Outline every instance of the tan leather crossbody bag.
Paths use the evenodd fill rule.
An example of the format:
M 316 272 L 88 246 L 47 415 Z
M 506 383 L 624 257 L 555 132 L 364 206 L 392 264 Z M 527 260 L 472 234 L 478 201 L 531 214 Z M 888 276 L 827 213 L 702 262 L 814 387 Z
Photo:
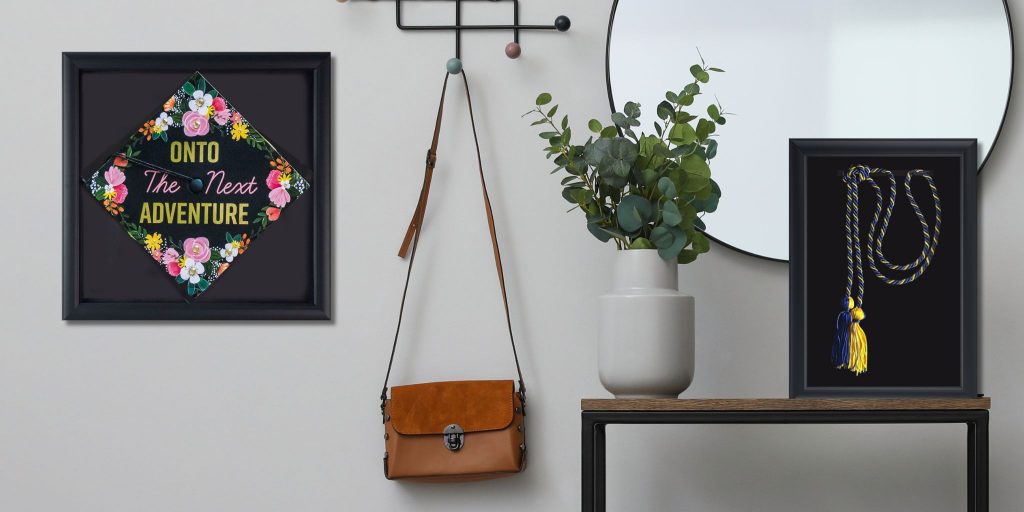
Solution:
M 399 257 L 410 257 L 395 336 L 383 389 L 380 397 L 385 433 L 384 471 L 386 478 L 441 482 L 482 480 L 507 476 L 521 472 L 526 463 L 525 412 L 525 389 L 514 341 L 501 259 L 492 210 L 486 187 L 468 82 L 463 73 L 487 221 L 512 349 L 519 379 L 518 392 L 513 380 L 441 382 L 392 387 L 388 398 L 388 384 L 397 346 L 408 289 L 434 169 L 449 75 L 445 78 L 432 141 L 427 157 L 425 175 L 417 206 L 399 253 Z

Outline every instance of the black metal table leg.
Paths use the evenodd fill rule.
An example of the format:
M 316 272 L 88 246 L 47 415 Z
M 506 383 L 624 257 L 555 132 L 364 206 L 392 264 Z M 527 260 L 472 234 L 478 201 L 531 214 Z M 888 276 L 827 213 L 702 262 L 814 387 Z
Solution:
M 606 468 L 605 449 L 605 430 L 606 424 L 594 415 L 583 412 L 582 417 L 582 439 L 581 448 L 582 462 L 581 466 L 582 472 L 581 478 L 582 488 L 582 511 L 587 512 L 604 512 L 606 507 L 605 503 L 605 472 Z
M 595 499 L 595 512 L 606 512 L 606 438 L 605 434 L 606 428 L 606 424 L 602 423 L 594 423 L 594 475 L 595 487 L 594 491 Z
M 984 415 L 967 423 L 968 432 L 968 512 L 988 512 L 988 415 L 987 410 Z

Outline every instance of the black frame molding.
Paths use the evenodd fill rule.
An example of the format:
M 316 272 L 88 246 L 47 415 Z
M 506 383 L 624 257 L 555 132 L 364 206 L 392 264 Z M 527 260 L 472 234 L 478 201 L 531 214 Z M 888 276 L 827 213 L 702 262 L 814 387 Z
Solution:
M 978 396 L 978 280 L 977 173 L 969 171 L 977 167 L 977 139 L 790 139 L 790 397 L 893 396 L 948 396 L 971 397 Z M 808 158 L 824 156 L 943 156 L 960 158 L 962 214 L 959 219 L 962 236 L 960 241 L 961 251 L 961 385 L 957 387 L 813 387 L 807 386 L 806 357 L 807 258 L 806 229 L 806 178 Z
M 63 320 L 329 320 L 331 316 L 331 148 L 332 91 L 331 84 L 331 54 L 327 52 L 263 53 L 190 53 L 136 52 L 122 53 L 66 52 L 62 54 L 63 80 Z M 313 262 L 313 299 L 306 303 L 223 303 L 209 304 L 82 301 L 80 286 L 80 253 L 79 200 L 81 76 L 82 72 L 164 70 L 181 68 L 236 70 L 304 70 L 311 73 L 313 92 L 313 166 L 315 170 L 317 186 L 312 189 L 314 233 Z
M 1012 96 L 1015 71 L 1015 43 L 1013 25 L 1008 0 L 1002 0 L 1010 43 L 1010 77 L 1008 86 L 1007 97 L 1000 125 L 985 157 L 978 168 L 978 174 L 984 168 L 998 144 L 1004 127 Z M 619 0 L 614 0 L 611 9 L 607 32 L 605 55 L 605 69 L 606 83 L 611 111 L 616 112 L 616 105 L 613 95 L 610 72 L 610 53 L 613 28 Z M 726 243 L 706 232 L 706 236 L 720 245 L 743 254 L 766 260 L 786 263 L 791 260 L 774 258 L 754 253 Z

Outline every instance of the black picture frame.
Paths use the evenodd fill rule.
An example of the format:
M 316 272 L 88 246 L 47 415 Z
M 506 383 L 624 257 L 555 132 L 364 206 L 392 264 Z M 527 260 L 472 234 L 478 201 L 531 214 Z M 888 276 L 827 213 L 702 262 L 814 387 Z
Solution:
M 978 395 L 977 260 L 978 233 L 977 224 L 977 140 L 969 139 L 790 139 L 790 246 L 792 259 L 790 269 L 790 397 L 921 396 L 973 397 Z M 847 160 L 853 164 L 897 158 L 942 160 L 958 168 L 959 189 L 952 199 L 959 214 L 943 220 L 943 233 L 959 233 L 958 240 L 940 240 L 940 247 L 947 249 L 955 242 L 959 244 L 959 252 L 947 260 L 958 261 L 958 297 L 934 297 L 936 301 L 959 307 L 959 372 L 957 385 L 909 384 L 883 386 L 823 385 L 820 378 L 812 379 L 808 370 L 809 361 L 808 306 L 825 301 L 839 311 L 839 297 L 809 297 L 809 288 L 819 286 L 811 282 L 825 278 L 808 276 L 808 266 L 822 267 L 820 254 L 811 254 L 809 247 L 809 217 L 824 216 L 822 211 L 809 212 L 808 176 L 819 163 Z M 836 238 L 817 236 L 816 241 Z M 835 169 L 836 175 L 846 169 Z M 901 190 L 899 199 L 906 200 Z M 830 321 L 835 325 L 835 314 Z M 809 262 L 815 256 L 820 260 Z M 943 377 L 952 380 L 952 374 Z
M 332 180 L 331 145 L 331 54 L 326 52 L 276 53 L 113 53 L 67 52 L 62 54 L 63 78 L 63 291 L 62 318 L 66 320 L 331 320 L 331 200 Z M 82 126 L 84 102 L 96 100 L 83 94 L 83 77 L 92 80 L 105 74 L 119 79 L 159 74 L 181 77 L 174 84 L 196 70 L 211 74 L 277 77 L 293 76 L 310 108 L 295 115 L 303 118 L 302 139 L 306 178 L 313 184 L 310 192 L 299 200 L 310 202 L 297 210 L 305 217 L 290 221 L 305 228 L 302 236 L 311 242 L 292 257 L 303 258 L 302 291 L 278 300 L 265 290 L 258 300 L 248 301 L 236 297 L 245 295 L 237 292 L 227 300 L 196 301 L 170 300 L 164 295 L 160 300 L 135 297 L 96 300 L 83 291 L 83 261 L 90 256 L 82 241 L 83 223 L 96 222 L 85 218 L 98 218 L 84 207 L 96 208 L 96 204 L 84 204 L 81 177 L 94 155 L 83 157 L 82 137 L 97 126 Z M 120 139 L 106 141 L 111 153 Z M 260 87 L 260 80 L 252 80 L 253 87 Z M 288 146 L 281 150 L 288 155 Z

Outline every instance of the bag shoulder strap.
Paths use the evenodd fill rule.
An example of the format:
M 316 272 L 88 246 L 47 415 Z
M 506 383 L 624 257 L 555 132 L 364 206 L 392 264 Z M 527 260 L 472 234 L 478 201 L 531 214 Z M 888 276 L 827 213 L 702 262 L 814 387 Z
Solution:
M 398 254 L 404 259 L 408 254 L 409 261 L 394 340 L 381 396 L 382 405 L 387 398 L 388 384 L 397 347 L 412 270 L 422 226 L 433 173 L 435 167 L 446 93 L 450 74 L 446 73 L 432 139 L 431 145 L 427 153 L 425 174 L 417 205 Z M 473 134 L 487 222 L 509 335 L 518 376 L 520 398 L 525 398 L 525 387 L 514 339 L 503 269 L 491 203 L 489 197 L 483 168 L 479 142 L 475 122 L 468 81 L 463 70 L 462 76 L 466 91 L 466 96 Z

